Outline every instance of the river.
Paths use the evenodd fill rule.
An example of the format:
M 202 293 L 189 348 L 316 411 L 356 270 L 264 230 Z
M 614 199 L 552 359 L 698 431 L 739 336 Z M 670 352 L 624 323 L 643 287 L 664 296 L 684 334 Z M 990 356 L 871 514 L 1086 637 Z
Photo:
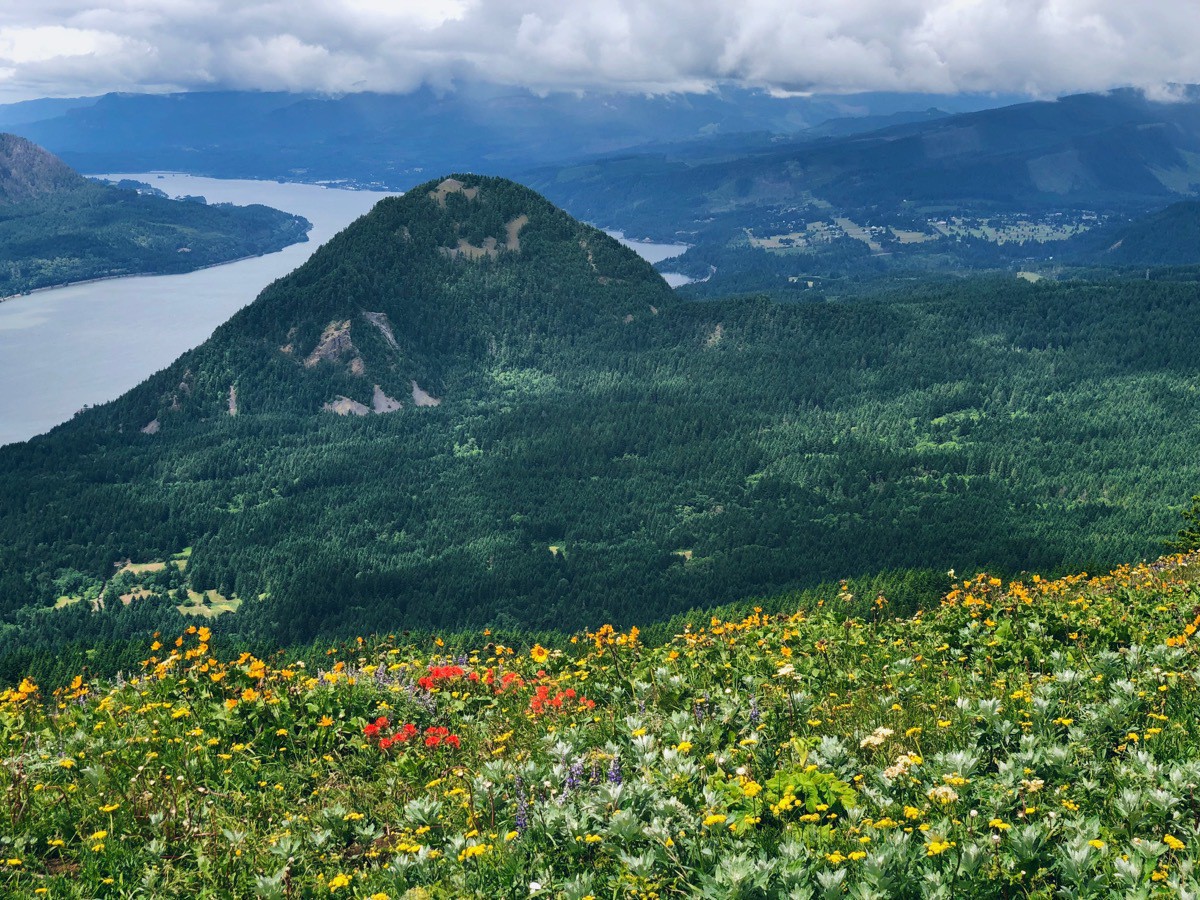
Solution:
M 661 243 L 627 238 L 621 230 L 605 230 L 608 234 L 637 253 L 653 265 L 665 260 L 678 257 L 688 249 L 688 245 L 682 244 Z M 679 287 L 693 282 L 694 280 L 680 273 L 672 272 L 662 272 L 662 276 L 672 288 Z
M 300 266 L 318 247 L 389 194 L 329 188 L 317 185 L 260 181 L 215 179 L 181 174 L 123 173 L 99 177 L 145 181 L 172 196 L 203 195 L 209 202 L 260 203 L 306 217 L 313 225 L 308 241 L 271 254 L 180 275 L 124 277 L 56 288 L 0 302 L 0 444 L 25 440 L 68 420 L 79 408 L 112 400 L 208 338 L 213 330 L 254 299 L 265 286 Z M 680 254 L 687 246 L 627 240 L 618 232 L 613 235 L 652 263 Z M 666 276 L 673 286 L 687 282 L 682 276 Z

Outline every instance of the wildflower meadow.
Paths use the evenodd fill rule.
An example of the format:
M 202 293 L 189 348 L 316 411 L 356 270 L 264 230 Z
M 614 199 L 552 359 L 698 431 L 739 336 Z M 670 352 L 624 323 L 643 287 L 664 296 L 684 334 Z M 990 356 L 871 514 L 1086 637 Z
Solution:
M 547 898 L 1200 897 L 1195 860 L 1200 834 L 1200 661 L 1193 635 L 1200 622 L 1200 554 L 1120 568 L 1108 576 L 1006 582 L 983 575 L 959 582 L 938 606 L 898 620 L 880 595 L 867 618 L 846 616 L 852 600 L 845 591 L 792 615 L 706 620 L 660 646 L 644 646 L 637 629 L 584 631 L 560 648 L 498 646 L 483 633 L 475 647 L 361 638 L 319 667 L 225 655 L 206 626 L 149 645 L 142 671 L 109 681 L 78 679 L 61 691 L 43 691 L 29 679 L 0 693 L 0 894 L 6 897 Z

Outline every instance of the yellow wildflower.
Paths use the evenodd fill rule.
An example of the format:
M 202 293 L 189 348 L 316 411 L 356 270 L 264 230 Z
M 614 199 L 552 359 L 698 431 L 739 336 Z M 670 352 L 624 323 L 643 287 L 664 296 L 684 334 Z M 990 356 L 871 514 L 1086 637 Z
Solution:
M 329 892 L 335 892 L 341 888 L 349 886 L 352 882 L 352 876 L 341 873 L 332 877 L 328 883 Z
M 486 854 L 491 848 L 491 844 L 477 844 L 466 847 L 459 853 L 458 858 L 460 862 Z

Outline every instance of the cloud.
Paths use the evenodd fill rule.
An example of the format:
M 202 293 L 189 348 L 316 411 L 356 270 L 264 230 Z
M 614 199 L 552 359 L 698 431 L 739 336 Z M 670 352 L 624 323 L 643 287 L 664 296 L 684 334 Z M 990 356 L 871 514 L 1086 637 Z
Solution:
M 1200 19 L 1191 0 L 1160 0 L 1146 5 L 1124 0 L 708 0 L 522 0 L 53 0 L 9 5 L 0 14 L 0 92 L 8 96 L 73 95 L 108 91 L 224 88 L 327 91 L 408 91 L 423 83 L 444 87 L 466 78 L 526 86 L 538 91 L 588 89 L 663 92 L 704 89 L 720 81 L 784 91 L 847 92 L 874 90 L 934 92 L 985 91 L 1047 95 L 1133 84 L 1169 97 L 1171 83 L 1200 81 Z

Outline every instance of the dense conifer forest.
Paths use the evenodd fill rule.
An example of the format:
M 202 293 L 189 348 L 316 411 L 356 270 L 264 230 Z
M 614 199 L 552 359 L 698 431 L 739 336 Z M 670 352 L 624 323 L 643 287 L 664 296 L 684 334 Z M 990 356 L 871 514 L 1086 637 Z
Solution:
M 335 635 L 419 629 L 569 630 L 602 622 L 651 624 L 690 609 L 888 571 L 880 587 L 915 604 L 942 591 L 946 568 L 1057 572 L 1153 555 L 1178 526 L 1178 509 L 1200 484 L 1200 373 L 1196 284 L 1187 280 L 1025 282 L 1006 276 L 904 281 L 857 291 L 839 301 L 789 302 L 754 294 L 701 302 L 674 295 L 646 263 L 511 181 L 457 175 L 383 202 L 220 329 L 211 340 L 127 395 L 30 442 L 0 449 L 0 678 L 14 677 L 51 646 L 115 665 L 126 657 L 129 638 L 203 614 L 226 639 L 277 647 Z

